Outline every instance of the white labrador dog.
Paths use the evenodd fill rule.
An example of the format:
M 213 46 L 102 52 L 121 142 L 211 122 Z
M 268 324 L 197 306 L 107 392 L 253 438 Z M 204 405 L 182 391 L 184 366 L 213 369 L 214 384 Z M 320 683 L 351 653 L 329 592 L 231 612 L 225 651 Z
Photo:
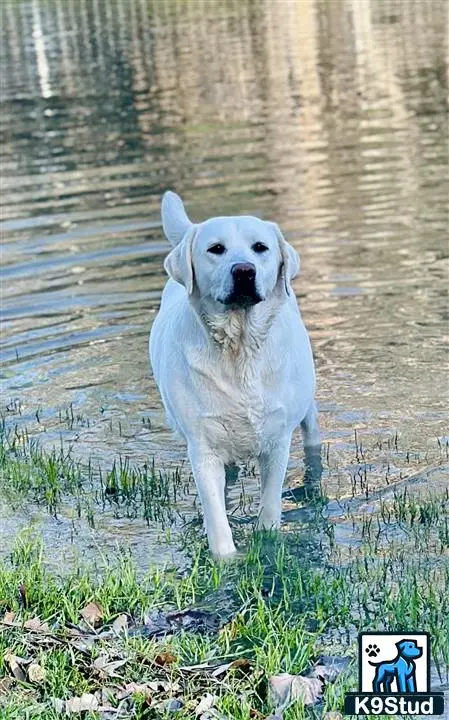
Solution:
M 299 271 L 299 255 L 285 240 L 277 225 L 251 216 L 216 217 L 194 225 L 187 216 L 182 201 L 174 192 L 167 192 L 162 199 L 162 220 L 164 232 L 173 248 L 163 265 L 170 277 L 163 292 L 160 309 L 151 330 L 150 355 L 154 376 L 162 397 L 170 425 L 181 433 L 187 443 L 188 455 L 203 508 L 205 525 L 211 551 L 216 558 L 224 558 L 236 552 L 225 508 L 226 468 L 251 457 L 258 459 L 261 479 L 261 497 L 258 525 L 260 529 L 279 528 L 281 517 L 281 497 L 293 430 L 301 424 L 305 448 L 316 457 L 320 450 L 320 439 L 315 402 L 315 371 L 310 343 L 290 282 Z

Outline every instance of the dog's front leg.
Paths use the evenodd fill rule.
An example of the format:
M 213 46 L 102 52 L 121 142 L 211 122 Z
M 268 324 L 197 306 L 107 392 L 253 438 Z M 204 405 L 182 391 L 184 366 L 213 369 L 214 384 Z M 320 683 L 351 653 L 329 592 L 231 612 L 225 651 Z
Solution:
M 224 464 L 216 455 L 202 451 L 189 445 L 188 452 L 195 481 L 203 508 L 204 522 L 210 549 L 214 557 L 218 559 L 223 559 L 234 555 L 236 551 L 227 517 L 225 503 L 225 469 Z
M 291 434 L 286 438 L 282 438 L 279 442 L 277 446 L 268 451 L 263 451 L 259 456 L 259 462 L 261 481 L 261 497 L 257 528 L 260 530 L 269 530 L 279 528 L 281 523 L 281 502 L 282 490 L 289 457 L 291 438 Z

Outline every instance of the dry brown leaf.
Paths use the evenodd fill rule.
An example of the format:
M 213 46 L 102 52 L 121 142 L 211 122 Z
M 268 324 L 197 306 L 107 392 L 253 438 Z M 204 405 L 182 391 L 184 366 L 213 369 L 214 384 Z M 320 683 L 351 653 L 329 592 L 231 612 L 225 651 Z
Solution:
M 288 673 L 284 673 L 279 675 L 269 678 L 269 692 L 270 702 L 276 709 L 277 713 L 281 712 L 291 704 L 297 700 L 301 699 L 306 706 L 314 705 L 322 696 L 323 687 L 323 683 L 320 679 L 311 677 L 306 677 L 299 675 L 292 675 Z
M 6 676 L 0 679 L 0 696 L 9 694 L 9 690 L 13 682 L 12 678 L 8 676 Z
M 95 602 L 91 602 L 82 609 L 80 613 L 84 620 L 91 626 L 95 628 L 99 626 L 104 616 L 103 610 L 99 604 Z
M 112 624 L 112 628 L 115 633 L 118 634 L 122 632 L 127 632 L 129 624 L 128 621 L 128 616 L 125 614 L 120 614 L 114 621 Z
M 16 613 L 12 612 L 5 612 L 4 616 L 2 620 L 2 623 L 6 625 L 10 625 L 14 624 L 15 616 L 16 618 Z
M 49 632 L 50 630 L 49 626 L 47 622 L 43 622 L 37 617 L 25 621 L 24 626 L 25 629 L 30 630 L 36 632 Z
M 30 663 L 30 661 L 24 658 L 15 655 L 9 647 L 4 652 L 3 656 L 5 661 L 9 666 L 11 672 L 16 679 L 20 681 L 24 681 L 26 679 L 26 675 L 21 665 Z
M 80 713 L 86 711 L 95 711 L 99 709 L 100 705 L 99 701 L 95 695 L 88 693 L 86 693 L 79 697 L 74 697 L 70 699 L 65 702 L 65 714 Z
M 113 661 L 106 655 L 101 655 L 95 659 L 93 663 L 93 666 L 98 672 L 102 678 L 118 676 L 116 670 L 121 667 L 128 661 L 125 659 L 121 659 Z
M 151 698 L 154 691 L 150 688 L 148 684 L 140 683 L 142 684 L 131 682 L 133 683 L 127 683 L 116 695 L 117 699 L 121 700 L 131 695 L 136 694 L 140 694 L 147 698 Z
M 313 705 L 321 698 L 323 690 L 323 684 L 321 680 L 317 678 L 312 678 L 299 676 L 293 677 L 291 688 L 291 701 L 294 701 L 298 699 L 302 699 L 305 705 Z
M 152 697 L 154 693 L 165 692 L 175 693 L 180 691 L 180 686 L 178 682 L 173 683 L 166 681 L 159 680 L 157 681 L 149 681 L 146 683 L 134 683 L 136 682 L 126 683 L 116 694 L 116 698 L 119 700 L 123 699 L 133 694 L 141 694 L 148 698 Z
M 34 683 L 39 684 L 45 681 L 46 677 L 46 671 L 39 663 L 33 662 L 28 666 L 28 678 L 30 682 Z
M 155 664 L 162 666 L 168 665 L 173 663 L 177 661 L 177 656 L 167 650 L 166 652 L 162 652 L 157 655 L 154 660 Z

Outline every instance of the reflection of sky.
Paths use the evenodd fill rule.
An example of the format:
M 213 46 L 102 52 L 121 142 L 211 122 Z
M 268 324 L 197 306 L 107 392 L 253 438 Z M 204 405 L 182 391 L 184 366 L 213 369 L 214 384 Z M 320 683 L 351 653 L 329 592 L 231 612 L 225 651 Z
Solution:
M 23 421 L 31 422 L 39 405 L 51 428 L 60 408 L 74 402 L 82 413 L 101 419 L 78 431 L 80 453 L 95 451 L 108 462 L 113 451 L 124 451 L 138 460 L 154 453 L 161 462 L 184 457 L 181 445 L 169 441 L 147 363 L 147 336 L 163 282 L 162 261 L 165 248 L 158 225 L 160 193 L 168 186 L 180 190 L 195 221 L 211 214 L 253 212 L 278 221 L 302 255 L 302 274 L 295 285 L 315 349 L 323 427 L 341 468 L 348 468 L 353 427 L 371 437 L 399 431 L 404 454 L 397 467 L 407 473 L 406 449 L 425 452 L 443 432 L 448 395 L 444 338 L 447 334 L 447 153 L 446 4 L 425 0 L 419 3 L 298 0 L 224 3 L 66 0 L 53 6 L 34 0 L 31 4 L 11 3 L 5 8 L 0 48 L 4 87 L 3 204 L 8 235 L 5 247 L 5 397 L 23 402 Z M 105 416 L 128 427 L 125 436 L 109 430 Z M 385 477 L 381 451 L 374 464 L 377 480 Z M 302 455 L 298 441 L 291 452 L 293 469 Z M 144 413 L 154 419 L 151 433 L 141 427 Z

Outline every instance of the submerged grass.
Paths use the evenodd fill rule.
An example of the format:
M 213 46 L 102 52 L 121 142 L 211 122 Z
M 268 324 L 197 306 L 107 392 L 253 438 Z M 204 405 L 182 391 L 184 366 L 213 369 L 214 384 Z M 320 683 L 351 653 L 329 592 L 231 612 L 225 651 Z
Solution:
M 73 457 L 72 449 L 63 445 L 50 451 L 44 451 L 37 440 L 29 437 L 26 429 L 6 429 L 4 421 L 0 427 L 0 489 L 4 497 L 14 504 L 27 497 L 37 504 L 45 507 L 51 515 L 57 516 L 63 502 L 70 502 L 75 508 L 78 517 L 85 516 L 91 525 L 95 526 L 95 509 L 111 509 L 115 517 L 140 518 L 149 523 L 170 521 L 173 517 L 175 504 L 179 495 L 188 492 L 188 486 L 183 480 L 179 470 L 162 473 L 156 469 L 154 462 L 137 467 L 132 466 L 128 459 L 119 458 L 113 461 L 111 469 L 105 472 L 91 461 L 82 463 Z
M 18 536 L 10 556 L 0 567 L 0 620 L 6 612 L 14 612 L 18 627 L 0 626 L 0 719 L 10 720 L 60 717 L 54 698 L 63 700 L 130 682 L 142 684 L 161 676 L 155 658 L 166 652 L 173 658 L 164 675 L 177 689 L 171 692 L 185 702 L 175 717 L 193 718 L 196 700 L 208 691 L 217 696 L 216 707 L 225 717 L 240 720 L 266 717 L 272 710 L 266 692 L 267 677 L 281 672 L 302 673 L 312 666 L 320 654 L 356 654 L 356 637 L 359 630 L 428 631 L 431 637 L 433 661 L 443 682 L 447 682 L 449 663 L 449 494 L 446 488 L 432 494 L 411 493 L 406 485 L 378 503 L 376 512 L 368 515 L 358 512 L 332 520 L 326 514 L 326 502 L 322 497 L 313 503 L 314 517 L 301 529 L 278 536 L 258 536 L 239 528 L 245 551 L 234 564 L 214 564 L 197 529 L 191 525 L 176 542 L 180 542 L 187 556 L 186 569 L 152 567 L 142 575 L 130 554 L 117 554 L 112 561 L 100 556 L 92 563 L 63 568 L 58 575 L 48 569 L 39 537 L 28 532 Z M 79 465 L 63 447 L 47 453 L 23 432 L 2 433 L 0 448 L 1 487 L 11 501 L 27 495 L 56 515 L 60 504 L 69 496 L 81 514 L 93 506 L 114 508 L 118 516 L 143 517 L 149 522 L 169 516 L 178 493 L 184 492 L 181 474 L 161 475 L 153 465 L 134 468 L 119 460 L 108 473 L 94 472 L 91 465 Z M 218 632 L 200 635 L 185 631 L 158 641 L 139 635 L 126 634 L 98 640 L 92 648 L 80 649 L 68 642 L 64 632 L 73 625 L 79 626 L 83 608 L 92 601 L 101 606 L 105 625 L 124 612 L 140 627 L 149 611 L 197 607 L 211 610 L 229 619 Z M 323 702 L 318 708 L 305 708 L 299 701 L 284 712 L 283 720 L 299 720 L 342 709 L 344 693 L 356 687 L 355 664 L 335 684 L 326 686 Z M 182 672 L 183 667 L 205 662 L 211 663 L 246 657 L 253 662 L 251 674 L 229 674 L 223 682 Z M 2 681 L 11 674 L 7 651 L 36 661 L 45 671 L 45 680 L 32 683 L 28 678 L 16 679 L 2 695 Z M 34 642 L 20 624 L 35 616 L 48 623 L 58 643 Z M 94 670 L 94 660 L 102 653 L 125 660 L 114 679 L 105 680 Z M 138 719 L 170 716 L 149 706 L 144 697 L 136 697 L 130 716 Z M 338 532 L 348 526 L 355 543 L 343 548 L 338 543 Z M 91 711 L 84 716 L 92 720 L 99 714 Z

